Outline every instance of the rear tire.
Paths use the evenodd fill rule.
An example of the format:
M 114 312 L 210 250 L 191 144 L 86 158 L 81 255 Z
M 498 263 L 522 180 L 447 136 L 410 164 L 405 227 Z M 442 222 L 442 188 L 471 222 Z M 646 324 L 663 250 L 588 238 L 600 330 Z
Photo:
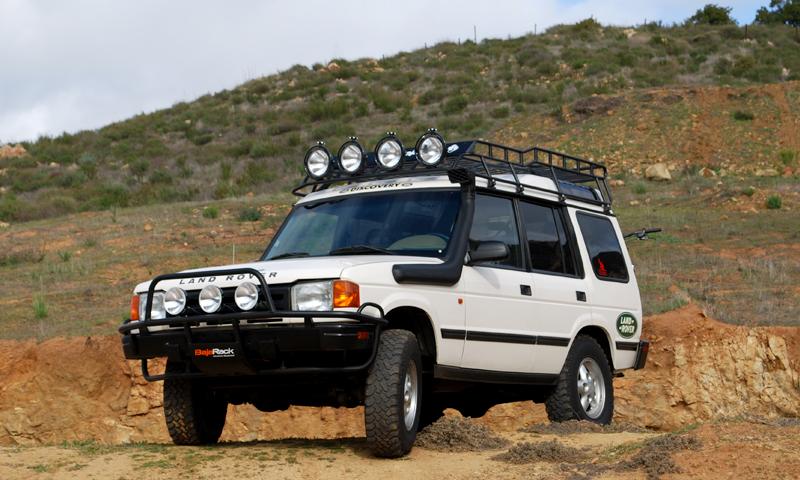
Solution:
M 613 388 L 611 371 L 608 360 L 602 348 L 594 338 L 581 335 L 575 339 L 560 374 L 557 385 L 545 401 L 546 410 L 550 421 L 559 422 L 570 420 L 585 420 L 604 425 L 611 423 L 613 415 Z
M 202 445 L 216 443 L 221 435 L 225 422 L 227 411 L 227 402 L 196 379 L 168 379 L 164 380 L 163 391 L 164 414 L 168 431 L 174 443 L 178 445 Z M 185 371 L 183 364 L 167 361 L 166 373 L 176 373 Z
M 375 360 L 369 370 L 366 385 L 365 408 L 365 423 L 367 440 L 373 454 L 379 457 L 394 458 L 407 454 L 411 449 L 415 440 L 421 414 L 422 368 L 421 356 L 417 339 L 411 332 L 404 330 L 391 330 L 381 333 Z

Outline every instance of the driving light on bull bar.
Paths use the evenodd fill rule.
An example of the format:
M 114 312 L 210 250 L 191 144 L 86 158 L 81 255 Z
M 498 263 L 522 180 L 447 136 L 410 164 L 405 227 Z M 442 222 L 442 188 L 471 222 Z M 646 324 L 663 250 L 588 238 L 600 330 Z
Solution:
M 246 311 L 253 309 L 257 303 L 259 295 L 257 286 L 250 282 L 244 282 L 236 288 L 234 296 L 235 302 L 236 304 L 241 310 Z
M 323 142 L 318 142 L 318 144 L 310 148 L 305 155 L 304 164 L 308 175 L 317 180 L 321 179 L 329 173 L 331 166 L 331 155 L 327 148 L 325 147 Z
M 338 153 L 339 159 L 339 167 L 345 172 L 352 175 L 357 173 L 361 170 L 363 163 L 364 150 L 358 142 L 356 137 L 351 137 L 348 141 L 343 144 Z
M 183 289 L 176 287 L 171 287 L 164 295 L 164 307 L 167 313 L 174 316 L 179 314 L 184 310 L 186 303 L 186 295 Z
M 416 144 L 415 149 L 417 160 L 424 165 L 430 167 L 435 166 L 444 158 L 445 150 L 445 143 L 443 137 L 437 133 L 436 129 L 432 128 L 420 137 Z
M 402 144 L 393 132 L 388 132 L 387 135 L 378 142 L 375 148 L 375 154 L 378 166 L 384 170 L 392 170 L 398 167 L 401 163 L 405 152 Z
M 214 285 L 208 285 L 202 289 L 199 295 L 199 304 L 202 310 L 207 313 L 215 313 L 220 309 L 222 302 L 222 292 L 220 288 Z

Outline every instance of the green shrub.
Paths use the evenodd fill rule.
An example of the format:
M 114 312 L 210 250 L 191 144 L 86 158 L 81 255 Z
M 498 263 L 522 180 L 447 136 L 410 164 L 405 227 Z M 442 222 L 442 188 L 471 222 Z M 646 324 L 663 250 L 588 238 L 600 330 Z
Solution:
M 442 112 L 446 115 L 454 114 L 461 112 L 468 106 L 469 102 L 465 96 L 461 95 L 456 95 L 451 97 L 445 101 L 442 107 Z
M 202 212 L 202 216 L 205 218 L 210 219 L 215 219 L 219 217 L 219 210 L 217 207 L 213 206 L 209 206 L 205 208 L 204 208 Z
M 754 118 L 754 114 L 750 112 L 746 111 L 737 110 L 732 115 L 734 120 L 739 121 L 752 121 Z
M 755 194 L 756 190 L 755 187 L 751 186 L 749 186 L 742 190 L 742 194 L 746 196 L 751 197 Z
M 60 259 L 65 263 L 70 261 L 72 257 L 72 252 L 68 251 L 59 251 L 57 253 Z
M 261 220 L 261 213 L 258 208 L 252 207 L 246 207 L 239 211 L 238 220 L 242 222 L 255 222 Z
M 499 119 L 508 117 L 510 113 L 510 110 L 508 106 L 501 106 L 494 108 L 491 112 L 491 114 L 492 118 Z
M 48 315 L 48 308 L 44 298 L 42 295 L 35 295 L 33 302 L 33 308 L 35 317 L 38 319 L 46 318 Z
M 779 152 L 779 157 L 781 161 L 784 165 L 791 165 L 795 162 L 796 154 L 793 150 L 783 150 Z
M 281 151 L 280 147 L 272 143 L 262 142 L 258 142 L 253 145 L 250 151 L 250 156 L 254 158 L 259 158 L 272 157 L 277 155 Z
M 634 193 L 638 195 L 641 195 L 646 193 L 647 191 L 647 187 L 644 183 L 640 182 L 639 182 L 635 184 L 634 183 L 633 189 Z
M 769 209 L 780 209 L 782 206 L 782 200 L 780 196 L 778 195 L 772 195 L 767 198 L 766 203 L 766 207 Z

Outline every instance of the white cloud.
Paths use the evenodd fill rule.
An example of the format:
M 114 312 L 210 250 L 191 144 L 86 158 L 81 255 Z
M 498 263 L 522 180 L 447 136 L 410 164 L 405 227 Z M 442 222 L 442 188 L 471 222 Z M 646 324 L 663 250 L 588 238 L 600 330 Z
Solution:
M 479 38 L 515 36 L 558 23 L 566 23 L 593 16 L 606 24 L 632 24 L 654 19 L 681 21 L 706 1 L 560 0 L 512 0 L 447 2 L 440 0 L 404 0 L 398 3 L 361 0 L 329 1 L 257 1 L 213 2 L 209 0 L 135 0 L 110 2 L 102 0 L 51 1 L 0 0 L 0 141 L 12 141 L 91 128 L 239 84 L 248 79 L 284 69 L 296 63 L 307 64 L 336 57 L 357 58 L 367 56 L 378 57 L 440 41 L 471 38 L 476 24 Z M 724 2 L 749 21 L 759 2 Z

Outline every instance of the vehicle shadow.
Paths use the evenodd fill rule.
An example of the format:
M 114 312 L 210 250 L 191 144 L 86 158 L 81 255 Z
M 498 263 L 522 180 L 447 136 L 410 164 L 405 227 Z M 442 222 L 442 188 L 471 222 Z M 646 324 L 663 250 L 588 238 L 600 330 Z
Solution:
M 374 458 L 365 437 L 341 437 L 343 438 L 321 439 L 294 438 L 267 440 L 241 441 L 222 442 L 215 445 L 204 447 L 210 450 L 217 450 L 221 449 L 226 450 L 249 449 L 261 447 L 270 447 L 278 449 L 310 449 L 327 451 L 333 453 L 350 453 L 357 456 L 365 458 Z

